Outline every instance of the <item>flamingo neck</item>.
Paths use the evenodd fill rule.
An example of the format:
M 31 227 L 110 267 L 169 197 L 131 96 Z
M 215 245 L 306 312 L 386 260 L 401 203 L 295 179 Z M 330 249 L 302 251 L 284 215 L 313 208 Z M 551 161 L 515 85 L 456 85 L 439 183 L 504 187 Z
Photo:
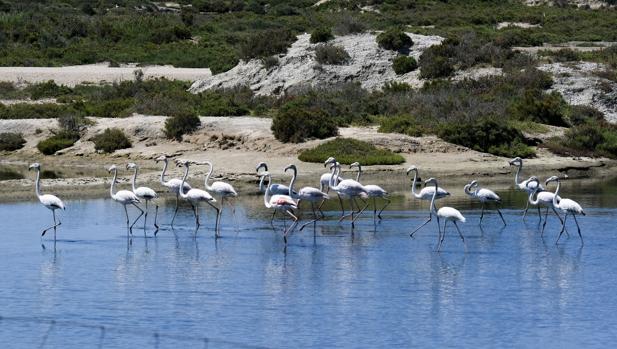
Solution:
M 422 197 L 418 194 L 416 192 L 415 188 L 416 188 L 418 172 L 417 169 L 413 169 L 414 175 L 412 183 L 412 195 L 416 198 L 420 198 Z
M 288 195 L 291 197 L 293 197 L 293 189 L 297 176 L 297 169 L 295 166 L 290 168 L 293 170 L 293 174 L 289 187 L 289 191 Z
M 472 196 L 475 194 L 475 193 L 470 190 L 471 187 L 469 185 L 465 185 L 467 186 L 464 186 L 464 190 L 465 194 Z
M 115 192 L 115 186 L 117 178 L 117 169 L 114 169 L 113 172 L 113 177 L 112 182 L 110 188 L 110 195 L 112 199 L 115 199 L 115 195 L 114 190 Z
M 205 187 L 207 190 L 211 190 L 211 188 L 208 183 L 210 179 L 211 175 L 213 171 L 213 166 L 211 162 L 210 161 L 206 161 L 205 164 L 207 164 L 209 166 L 209 170 L 206 176 L 205 181 Z
M 163 169 L 160 176 L 160 183 L 164 185 L 165 183 L 165 175 L 168 165 L 168 161 L 169 160 L 165 159 Z
M 360 182 L 360 178 L 362 173 L 361 166 L 362 165 L 358 165 L 358 171 L 356 179 L 357 182 Z
M 266 176 L 262 175 L 259 182 L 259 188 L 260 192 L 264 192 L 264 181 L 265 177 Z
M 537 181 L 533 181 L 537 184 L 533 191 L 530 192 L 528 200 L 530 204 L 534 205 L 538 205 L 539 204 L 539 200 L 537 196 L 539 186 L 539 182 Z M 534 195 L 536 195 L 536 197 L 534 200 Z
M 517 170 L 515 174 L 515 185 L 518 186 L 522 183 L 519 182 L 519 175 L 522 168 L 522 163 L 519 165 L 517 165 Z
M 134 169 L 134 173 L 132 179 L 132 189 L 134 193 L 136 190 L 136 181 L 138 170 L 138 169 L 136 166 Z
M 437 213 L 436 212 L 435 202 L 438 190 L 438 185 L 436 180 L 434 183 L 435 189 L 431 199 L 430 207 L 430 211 Z
M 36 176 L 35 187 L 35 192 L 38 198 L 39 197 L 41 196 L 40 187 L 40 169 L 37 169 L 36 172 L 37 172 Z
M 558 207 L 557 197 L 560 189 L 560 181 L 561 180 L 557 179 L 557 187 L 554 193 L 553 198 L 553 206 Z
M 182 182 L 179 189 L 179 193 L 181 197 L 186 199 L 188 196 L 188 191 L 183 190 L 185 183 L 186 180 L 188 176 L 189 168 L 188 164 L 186 165 L 185 166 L 185 172 L 182 179 Z
M 339 178 L 338 177 L 340 173 L 340 166 L 339 166 L 335 163 L 331 170 L 330 182 L 329 184 L 330 188 L 331 188 L 336 191 L 338 190 L 338 184 L 335 185 L 335 178 Z
M 264 196 L 264 203 L 267 208 L 271 208 L 272 207 L 270 204 L 270 192 L 272 183 L 271 179 L 271 175 L 268 173 L 269 174 L 265 174 L 262 176 L 262 180 L 266 177 L 268 177 L 268 185 L 265 191 Z

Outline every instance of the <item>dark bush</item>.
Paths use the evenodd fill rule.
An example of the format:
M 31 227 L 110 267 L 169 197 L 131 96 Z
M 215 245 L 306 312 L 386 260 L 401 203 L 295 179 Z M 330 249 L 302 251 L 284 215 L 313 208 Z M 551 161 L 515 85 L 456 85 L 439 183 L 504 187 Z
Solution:
M 117 150 L 122 149 L 133 147 L 130 141 L 123 131 L 117 128 L 106 128 L 104 132 L 95 136 L 90 140 L 94 142 L 96 151 L 101 151 L 105 153 L 111 153 Z
M 312 31 L 311 33 L 310 41 L 312 44 L 326 42 L 334 38 L 334 37 L 330 28 L 323 27 L 319 27 Z
M 338 35 L 344 35 L 355 34 L 364 32 L 367 28 L 365 23 L 349 14 L 344 14 L 340 19 L 336 21 L 336 24 L 334 28 L 334 32 Z
M 26 141 L 23 137 L 22 134 L 18 133 L 4 132 L 6 133 L 0 133 L 0 151 L 12 151 L 20 149 L 25 145 Z
M 116 98 L 114 99 L 104 100 L 93 102 L 87 103 L 86 106 L 87 113 L 93 116 L 99 117 L 110 118 L 118 118 L 130 116 L 132 114 L 134 105 L 134 98 Z
M 413 40 L 402 30 L 398 28 L 393 28 L 379 34 L 376 39 L 379 46 L 385 49 L 399 51 L 409 49 L 413 44 Z
M 338 135 L 338 129 L 334 120 L 330 117 L 321 109 L 308 107 L 303 101 L 295 101 L 293 100 L 283 105 L 278 111 L 273 119 L 271 128 L 274 134 L 275 138 L 283 142 L 299 143 L 311 138 L 316 138 L 321 139 Z
M 378 132 L 387 133 L 399 133 L 404 134 L 415 137 L 419 137 L 423 135 L 426 131 L 419 121 L 415 118 L 409 115 L 396 115 L 398 116 L 383 117 L 380 119 Z
M 199 117 L 193 113 L 186 112 L 167 118 L 165 122 L 165 134 L 167 138 L 176 140 L 181 142 L 183 135 L 191 133 L 198 129 L 201 124 Z
M 277 56 L 269 56 L 262 59 L 262 63 L 267 70 L 269 70 L 279 65 L 279 60 Z
M 565 115 L 566 104 L 562 97 L 559 93 L 555 92 L 549 94 L 537 89 L 527 89 L 524 94 L 513 106 L 514 111 L 520 120 L 530 120 L 541 123 L 558 126 L 567 126 Z
M 401 75 L 413 71 L 417 69 L 418 65 L 416 61 L 413 57 L 402 55 L 398 55 L 393 61 L 392 65 L 393 69 L 397 75 Z
M 334 65 L 341 65 L 347 63 L 351 58 L 348 54 L 343 47 L 337 46 L 330 44 L 320 44 L 315 48 L 316 60 L 319 64 Z
M 79 138 L 79 134 L 74 133 L 65 131 L 62 131 L 38 143 L 37 147 L 40 152 L 46 155 L 51 155 L 55 154 L 59 150 L 67 148 L 73 145 Z
M 598 110 L 592 107 L 583 105 L 574 105 L 569 107 L 569 120 L 572 125 L 575 126 L 581 125 L 587 123 L 605 123 L 604 114 Z
M 283 29 L 270 29 L 268 30 L 261 31 L 247 37 L 241 44 L 240 49 L 241 57 L 246 59 L 255 58 L 262 58 L 286 52 L 288 47 L 296 40 L 296 38 L 291 31 Z
M 454 71 L 454 67 L 450 60 L 446 57 L 438 56 L 431 58 L 426 58 L 423 54 L 420 58 L 420 77 L 426 79 L 442 78 L 450 76 Z
M 389 150 L 377 148 L 373 145 L 359 140 L 344 138 L 337 138 L 320 145 L 314 148 L 303 151 L 298 157 L 300 161 L 323 163 L 328 157 L 333 156 L 342 164 L 350 164 L 357 161 L 364 165 L 391 165 L 404 163 L 405 159 L 400 155 L 396 154 Z
M 51 103 L 38 104 L 22 103 L 18 103 L 7 106 L 0 104 L 0 119 L 25 119 L 48 118 L 57 118 L 63 115 L 78 113 L 70 106 Z
M 62 85 L 57 85 L 53 80 L 49 80 L 49 81 L 32 85 L 25 88 L 25 91 L 29 93 L 31 98 L 35 100 L 45 98 L 53 98 L 72 93 L 72 89 L 66 86 Z

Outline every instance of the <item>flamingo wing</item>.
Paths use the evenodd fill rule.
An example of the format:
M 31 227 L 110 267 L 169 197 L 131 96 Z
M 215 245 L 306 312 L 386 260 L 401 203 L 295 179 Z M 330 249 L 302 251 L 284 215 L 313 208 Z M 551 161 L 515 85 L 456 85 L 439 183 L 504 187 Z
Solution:
M 481 200 L 492 201 L 498 202 L 501 201 L 500 197 L 494 192 L 491 190 L 484 188 L 482 188 L 478 191 L 477 195 Z
M 39 197 L 41 203 L 48 208 L 53 210 L 56 209 L 65 209 L 65 206 L 63 202 L 56 196 L 50 194 L 46 194 Z
M 146 199 L 153 199 L 158 198 L 158 194 L 152 189 L 147 187 L 140 187 L 135 190 L 135 193 L 138 197 Z
M 314 200 L 329 199 L 329 195 L 325 193 L 316 188 L 312 187 L 304 187 L 298 192 L 298 196 L 302 199 L 305 200 L 309 200 L 313 199 Z
M 439 209 L 437 213 L 439 217 L 449 220 L 455 220 L 461 222 L 466 222 L 466 218 L 456 209 L 451 207 L 443 207 Z
M 228 183 L 218 181 L 211 184 L 212 191 L 213 191 L 220 195 L 227 196 L 237 196 L 237 193 L 233 186 Z

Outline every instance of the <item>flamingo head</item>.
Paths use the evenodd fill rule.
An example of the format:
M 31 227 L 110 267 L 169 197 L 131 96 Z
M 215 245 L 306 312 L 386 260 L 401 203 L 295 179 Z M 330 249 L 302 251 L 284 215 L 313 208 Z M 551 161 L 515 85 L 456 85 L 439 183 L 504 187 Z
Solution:
M 33 169 L 36 170 L 40 170 L 40 163 L 34 163 L 29 166 L 29 170 Z
M 426 186 L 427 185 L 432 184 L 436 186 L 437 184 L 437 180 L 434 178 L 430 178 L 428 179 L 424 182 Z
M 261 162 L 257 164 L 256 168 L 256 172 L 260 172 L 258 171 L 263 168 L 266 172 L 268 171 L 268 167 L 266 163 L 265 162 Z
M 138 167 L 135 163 L 128 163 L 126 166 L 126 168 L 127 170 L 134 169 Z
M 167 155 L 163 154 L 162 155 L 154 159 L 157 163 L 161 161 L 167 161 L 168 157 Z
M 325 167 L 329 164 L 336 164 L 336 159 L 333 157 L 329 157 L 324 163 L 324 167 Z
M 188 167 L 189 165 L 189 164 L 191 161 L 183 159 L 176 159 L 175 162 L 178 168 L 179 167 L 183 167 L 181 166 Z
M 539 184 L 539 180 L 538 177 L 534 176 L 532 176 L 527 180 L 526 187 L 530 189 L 531 189 L 530 187 L 530 183 L 535 182 Z
M 111 166 L 107 168 L 107 171 L 110 173 L 114 171 L 117 171 L 117 169 L 116 165 L 111 165 Z
M 477 180 L 474 180 L 469 183 L 471 189 L 472 188 L 476 186 L 479 186 L 479 184 Z
M 355 162 L 349 165 L 351 166 L 349 167 L 350 169 L 356 167 L 360 167 L 360 163 L 359 162 Z
M 519 157 L 517 157 L 509 161 L 509 165 L 512 166 L 522 166 L 522 159 Z
M 409 167 L 406 172 L 407 175 L 409 175 L 409 173 L 414 171 L 417 172 L 417 168 L 414 164 L 413 166 Z
M 554 181 L 559 181 L 559 177 L 555 176 L 553 176 L 549 178 L 545 181 L 545 185 L 549 185 L 547 184 Z
M 296 165 L 292 164 L 288 165 L 288 166 L 284 168 L 284 172 L 286 172 L 290 169 L 292 169 L 295 173 L 297 170 L 297 169 Z

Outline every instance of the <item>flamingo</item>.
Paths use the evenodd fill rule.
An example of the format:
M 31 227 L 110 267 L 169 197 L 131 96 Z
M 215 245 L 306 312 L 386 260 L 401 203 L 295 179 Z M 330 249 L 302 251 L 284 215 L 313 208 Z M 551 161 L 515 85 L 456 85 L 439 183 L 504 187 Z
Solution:
M 138 172 L 138 165 L 134 163 L 128 163 L 126 167 L 128 171 L 129 170 L 135 170 L 132 179 L 132 190 L 135 195 L 141 200 L 145 200 L 144 230 L 146 226 L 148 212 L 148 205 L 149 201 L 153 200 L 158 198 L 158 194 L 152 189 L 148 187 L 136 187 L 136 180 Z M 157 204 L 155 204 L 155 217 L 154 226 L 158 232 L 159 227 L 157 223 L 158 208 L 159 208 Z
M 43 230 L 41 236 L 44 236 L 47 231 L 54 228 L 54 240 L 56 240 L 56 228 L 62 224 L 60 220 L 56 221 L 55 210 L 60 209 L 65 210 L 66 208 L 63 202 L 56 196 L 49 194 L 41 194 L 40 189 L 40 163 L 34 163 L 29 166 L 29 170 L 33 169 L 36 171 L 35 192 L 37 197 L 41 203 L 43 205 L 47 208 L 52 211 L 53 220 L 54 224 L 51 226 Z
M 491 190 L 484 188 L 479 188 L 479 184 L 475 179 L 473 181 L 465 185 L 464 188 L 465 193 L 471 197 L 479 200 L 482 204 L 482 208 L 480 220 L 480 225 L 482 222 L 485 208 L 485 204 L 488 202 L 500 204 L 501 200 L 497 194 Z M 501 212 L 498 207 L 496 209 L 504 225 L 507 225 L 505 220 Z
M 331 172 L 327 172 L 327 173 L 322 174 L 320 178 L 320 191 L 327 193 L 329 193 L 330 188 L 329 184 L 332 177 L 332 173 Z M 335 179 L 336 183 L 337 183 L 344 179 L 337 175 Z M 336 162 L 337 163 L 331 164 L 330 170 L 335 166 L 340 166 L 340 163 Z
M 183 191 L 179 191 L 180 197 L 186 200 L 190 203 L 193 210 L 197 227 L 201 226 L 200 225 L 199 219 L 195 205 L 197 205 L 201 202 L 205 202 L 216 210 L 218 215 L 218 209 L 215 205 L 211 204 L 216 201 L 209 193 L 203 190 L 193 188 L 185 192 Z M 189 160 L 176 160 L 177 166 L 185 166 L 185 172 L 182 179 L 180 187 L 184 187 L 189 170 Z M 218 235 L 216 232 L 215 234 L 216 238 Z
M 335 164 L 330 168 L 332 169 L 329 187 L 338 194 L 341 207 L 343 210 L 342 198 L 348 198 L 351 206 L 351 213 L 348 215 L 343 215 L 339 220 L 339 222 L 345 218 L 351 215 L 351 224 L 353 229 L 355 226 L 355 221 L 362 213 L 368 205 L 368 203 L 361 209 L 358 212 L 354 211 L 354 204 L 353 204 L 355 197 L 359 197 L 363 199 L 368 198 L 368 194 L 365 188 L 357 181 L 350 179 L 341 180 L 338 184 L 334 183 L 340 172 L 340 167 L 333 156 L 326 160 L 324 165 L 331 164 Z M 356 217 L 353 216 L 357 213 Z
M 264 204 L 266 208 L 270 209 L 274 209 L 276 211 L 280 211 L 290 216 L 294 222 L 290 227 L 285 229 L 283 233 L 284 242 L 287 244 L 287 237 L 289 233 L 293 230 L 298 221 L 298 217 L 294 215 L 292 211 L 298 208 L 297 203 L 288 195 L 282 195 L 280 194 L 272 195 L 270 190 L 271 182 L 271 175 L 267 172 L 265 172 L 261 175 L 268 178 L 268 187 L 265 191 L 264 198 Z
M 412 195 L 417 199 L 421 200 L 430 201 L 432 198 L 435 190 L 432 186 L 430 187 L 425 186 L 420 192 L 421 193 L 416 193 L 415 189 L 416 187 L 417 179 L 419 175 L 417 167 L 414 165 L 407 169 L 406 173 L 408 176 L 410 172 L 414 172 L 414 176 L 412 182 Z M 432 212 L 433 211 L 429 210 L 429 218 L 423 223 L 414 230 L 410 235 L 410 237 L 413 237 L 417 231 L 418 231 L 432 220 Z M 446 197 L 450 195 L 450 193 L 444 189 L 440 187 L 438 187 L 436 199 L 441 199 Z
M 134 225 L 145 212 L 136 204 L 140 202 L 140 200 L 133 192 L 126 190 L 120 190 L 114 194 L 115 186 L 117 179 L 117 168 L 114 164 L 108 168 L 108 172 L 111 173 L 113 172 L 113 177 L 112 182 L 110 188 L 110 195 L 113 200 L 123 205 L 125 210 L 127 226 L 132 235 L 132 228 Z M 129 227 L 129 217 L 127 207 L 127 205 L 132 205 L 137 208 L 141 213 Z
M 293 171 L 293 175 L 289 187 L 288 196 L 295 200 L 297 200 L 296 205 L 299 207 L 301 201 L 306 201 L 310 202 L 314 218 L 313 220 L 308 222 L 301 226 L 300 231 L 306 226 L 319 220 L 325 218 L 323 212 L 319 209 L 321 215 L 318 217 L 315 207 L 315 203 L 320 202 L 319 208 L 321 207 L 321 203 L 327 199 L 329 199 L 329 195 L 316 188 L 307 186 L 302 188 L 296 194 L 293 189 L 296 180 L 297 174 L 297 168 L 295 164 L 291 164 L 285 168 L 284 172 L 291 170 Z
M 533 182 L 537 184 L 529 184 L 531 185 L 527 186 L 529 180 L 524 180 L 526 181 L 519 182 L 519 175 L 522 169 L 523 165 L 523 161 L 521 157 L 517 157 L 509 161 L 509 166 L 516 166 L 517 170 L 515 174 L 515 185 L 517 189 L 525 191 L 529 194 L 534 192 L 535 188 L 535 185 L 539 185 L 538 191 L 542 191 L 545 189 L 537 182 Z M 524 220 L 528 211 L 529 207 L 529 200 L 526 200 L 526 205 L 525 210 L 523 216 L 523 220 Z M 540 208 L 541 207 L 537 206 L 538 214 L 541 220 L 541 213 Z
M 232 197 L 237 197 L 237 193 L 231 184 L 225 182 L 219 181 L 212 182 L 212 186 L 208 184 L 210 178 L 213 171 L 213 166 L 210 161 L 206 161 L 202 163 L 209 166 L 209 170 L 206 176 L 205 183 L 205 189 L 219 196 L 221 201 L 220 203 L 220 207 L 217 211 L 216 224 L 215 223 L 216 236 L 219 237 L 220 229 L 220 218 L 224 207 L 225 201 Z M 232 207 L 232 211 L 235 217 L 235 209 L 232 204 L 228 201 Z
M 565 229 L 565 225 L 568 215 L 572 215 L 575 221 L 577 228 L 578 234 L 581 240 L 581 245 L 584 244 L 579 225 L 577 220 L 576 215 L 586 215 L 582 207 L 576 201 L 566 198 L 562 198 L 558 203 L 557 199 L 560 188 L 560 179 L 556 176 L 552 176 L 546 180 L 545 185 L 547 185 L 551 182 L 556 181 L 557 183 L 557 187 L 554 193 L 553 200 L 553 206 L 560 209 L 565 215 L 562 224 L 562 228 L 556 241 L 556 245 L 557 244 L 563 233 Z
M 374 219 L 376 215 L 380 220 L 382 219 L 381 214 L 384 210 L 390 203 L 388 196 L 388 192 L 379 186 L 377 185 L 363 185 L 367 192 L 369 198 L 372 198 L 374 209 Z M 359 162 L 355 162 L 350 165 L 350 169 L 356 167 L 359 169 L 357 174 L 356 181 L 359 183 L 362 172 L 361 166 Z M 382 198 L 386 203 L 377 214 L 377 207 L 376 198 Z
M 179 208 L 179 196 L 181 185 L 183 191 L 186 192 L 192 188 L 186 181 L 182 186 L 182 180 L 177 178 L 172 178 L 165 182 L 165 175 L 168 165 L 168 158 L 166 155 L 162 155 L 154 160 L 157 162 L 163 161 L 164 163 L 163 169 L 160 176 L 160 182 L 163 186 L 167 187 L 169 191 L 175 194 L 176 198 L 176 202 L 174 214 L 171 223 L 172 227 Z
M 289 187 L 283 184 L 273 183 L 270 190 L 271 190 L 270 194 L 275 195 L 287 195 L 289 192 Z M 264 168 L 264 172 L 268 172 L 268 166 L 265 162 L 261 162 L 256 166 L 256 171 L 259 176 L 260 172 L 260 169 Z M 265 176 L 261 176 L 259 184 L 259 189 L 261 193 L 265 192 L 266 188 L 264 186 L 264 182 Z
M 556 210 L 553 204 L 553 199 L 555 196 L 555 194 L 546 190 L 542 191 L 538 191 L 538 187 L 540 189 L 539 180 L 536 176 L 531 176 L 527 181 L 527 185 L 535 188 L 529 195 L 528 201 L 531 204 L 539 207 L 541 205 L 546 206 L 545 220 L 542 229 L 541 234 L 543 234 L 547 222 L 548 216 L 549 206 L 563 225 L 563 221 L 559 214 Z M 559 203 L 561 199 L 558 195 L 556 198 Z M 534 201 L 533 196 L 536 195 L 536 199 Z M 535 185 L 531 184 L 535 182 Z
M 437 215 L 437 221 L 439 232 L 440 237 L 438 246 L 437 251 L 440 251 L 442 245 L 445 238 L 446 228 L 447 222 L 451 221 L 455 226 L 464 244 L 465 244 L 465 239 L 458 226 L 457 222 L 463 223 L 467 221 L 464 216 L 457 209 L 450 207 L 443 207 L 436 211 L 435 203 L 438 193 L 438 184 L 436 178 L 431 178 L 425 181 L 425 185 L 432 184 L 434 185 L 434 189 L 430 205 L 430 210 Z M 444 221 L 443 234 L 442 234 L 440 225 L 439 221 L 441 217 Z

